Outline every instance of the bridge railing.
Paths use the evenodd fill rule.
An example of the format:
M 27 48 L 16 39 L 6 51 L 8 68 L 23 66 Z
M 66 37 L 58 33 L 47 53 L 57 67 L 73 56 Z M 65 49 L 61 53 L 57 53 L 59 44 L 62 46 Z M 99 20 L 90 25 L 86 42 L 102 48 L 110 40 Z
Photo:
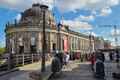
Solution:
M 12 59 L 9 59 L 9 57 L 5 59 L 7 59 L 5 64 L 1 66 L 0 67 L 0 71 L 3 70 L 8 70 L 10 65 L 12 65 L 12 67 L 16 67 L 23 66 L 27 64 L 30 64 L 36 62 L 41 61 L 42 55 L 37 53 L 32 53 L 34 54 L 16 54 L 12 55 Z M 46 56 L 46 61 L 50 60 L 50 58 L 53 57 L 47 54 L 46 54 L 45 58 Z M 13 61 L 8 61 L 11 60 Z
M 14 65 L 16 65 L 16 66 L 28 64 L 39 61 L 41 58 L 41 54 L 17 54 L 13 56 Z

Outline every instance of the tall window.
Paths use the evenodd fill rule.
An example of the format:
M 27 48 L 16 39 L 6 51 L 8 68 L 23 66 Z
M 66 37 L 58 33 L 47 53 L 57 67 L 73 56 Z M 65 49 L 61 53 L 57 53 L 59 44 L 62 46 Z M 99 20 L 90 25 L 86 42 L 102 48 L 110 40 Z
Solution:
M 57 44 L 53 43 L 53 51 L 56 51 L 56 45 Z
M 15 54 L 13 53 L 15 53 L 14 48 L 15 48 L 14 45 L 14 39 L 10 39 L 11 51 L 11 53 Z
M 74 39 L 73 37 L 71 43 L 72 41 L 72 50 L 74 50 Z
M 31 37 L 31 46 L 30 44 L 31 53 L 35 53 L 36 52 L 36 48 L 35 37 Z
M 21 36 L 18 40 L 19 42 L 19 46 L 23 46 L 23 40 Z
M 24 51 L 23 38 L 21 36 L 18 40 L 19 44 L 19 53 L 23 53 Z

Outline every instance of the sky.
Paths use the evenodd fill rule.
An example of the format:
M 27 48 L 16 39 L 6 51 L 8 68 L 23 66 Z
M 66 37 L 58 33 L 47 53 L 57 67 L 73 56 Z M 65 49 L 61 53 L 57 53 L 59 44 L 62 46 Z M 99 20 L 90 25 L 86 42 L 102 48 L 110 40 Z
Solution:
M 120 43 L 120 6 L 120 0 L 73 0 L 75 1 L 71 0 L 0 0 L 0 45 L 1 47 L 5 46 L 5 34 L 4 29 L 5 31 L 5 25 L 8 21 L 13 22 L 15 18 L 16 19 L 19 20 L 20 18 L 20 13 L 27 9 L 31 7 L 33 3 L 39 3 L 48 5 L 50 10 L 51 10 L 55 17 L 56 22 L 58 23 L 62 21 L 63 23 L 64 24 L 69 25 L 71 29 L 75 31 L 80 32 L 87 34 L 91 33 L 89 32 L 91 31 L 94 36 L 97 36 L 104 37 L 104 39 L 107 39 L 113 42 L 114 45 L 114 30 L 113 26 L 116 25 L 117 25 L 117 31 L 118 43 Z M 111 26 L 108 26 L 109 25 Z

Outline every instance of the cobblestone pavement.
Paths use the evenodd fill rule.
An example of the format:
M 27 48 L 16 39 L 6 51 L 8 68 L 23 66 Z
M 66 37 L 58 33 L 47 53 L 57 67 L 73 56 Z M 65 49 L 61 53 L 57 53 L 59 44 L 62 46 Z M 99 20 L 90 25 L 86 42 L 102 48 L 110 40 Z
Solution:
M 62 74 L 61 75 L 56 77 L 53 79 L 50 80 L 96 80 L 98 79 L 94 78 L 93 73 L 90 68 L 90 64 L 88 63 L 70 63 L 69 66 L 65 67 L 63 70 Z M 111 74 L 112 74 L 113 71 L 116 71 L 115 68 L 116 70 L 116 66 L 115 63 L 114 63 L 109 62 L 105 63 L 105 69 L 106 73 L 105 71 L 106 75 L 106 78 L 105 76 L 106 80 L 116 80 L 114 79 L 113 79 Z

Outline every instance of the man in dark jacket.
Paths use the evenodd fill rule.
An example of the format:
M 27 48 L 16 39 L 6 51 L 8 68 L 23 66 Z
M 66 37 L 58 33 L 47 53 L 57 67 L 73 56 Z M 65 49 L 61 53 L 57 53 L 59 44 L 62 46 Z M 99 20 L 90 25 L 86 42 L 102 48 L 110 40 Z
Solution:
M 61 53 L 56 53 L 53 60 L 52 59 L 52 64 L 51 69 L 53 73 L 55 73 L 61 71 L 63 64 L 63 54 Z
M 96 69 L 95 74 L 96 78 L 104 79 L 105 76 L 104 65 L 102 58 L 103 57 L 98 57 L 96 61 L 96 67 L 95 71 Z
M 51 70 L 54 74 L 55 73 L 60 71 L 60 65 L 61 67 L 60 60 L 56 57 L 55 57 L 52 62 Z
M 104 62 L 105 61 L 105 57 L 103 52 L 100 52 L 101 56 L 101 60 Z

